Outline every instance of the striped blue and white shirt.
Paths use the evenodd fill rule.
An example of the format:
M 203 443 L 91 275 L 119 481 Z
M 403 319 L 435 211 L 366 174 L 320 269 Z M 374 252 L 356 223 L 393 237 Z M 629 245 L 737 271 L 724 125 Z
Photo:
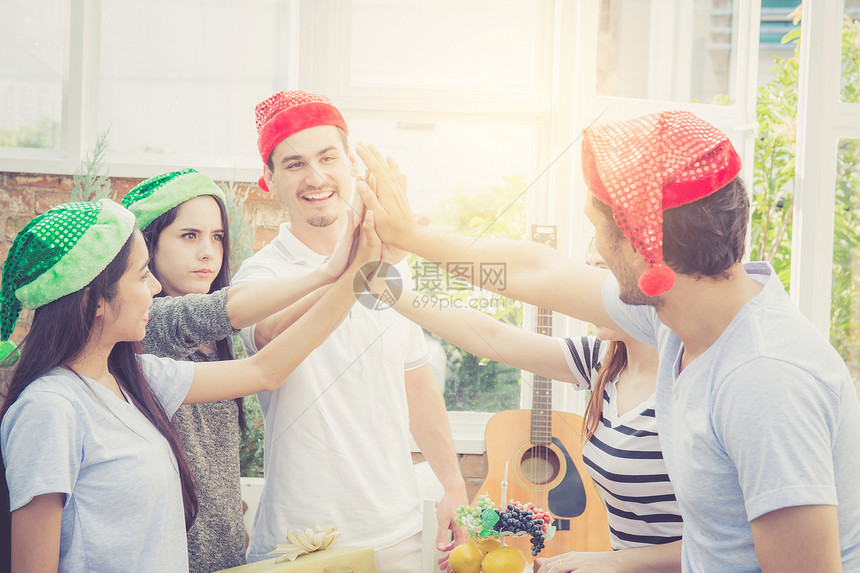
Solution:
M 596 484 L 606 505 L 612 545 L 614 550 L 673 542 L 681 539 L 683 525 L 680 512 L 661 451 L 655 415 L 655 394 L 620 416 L 617 409 L 616 378 L 607 383 L 604 389 L 600 422 L 594 434 L 583 447 L 582 454 L 588 472 Z M 578 389 L 589 389 L 601 366 L 608 345 L 593 337 L 559 339 L 566 359 L 577 380 Z

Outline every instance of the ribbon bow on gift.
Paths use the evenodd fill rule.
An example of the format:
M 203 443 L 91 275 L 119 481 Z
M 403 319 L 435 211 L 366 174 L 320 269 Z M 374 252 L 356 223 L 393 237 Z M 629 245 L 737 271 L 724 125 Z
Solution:
M 287 561 L 294 561 L 298 556 L 315 551 L 326 549 L 340 534 L 336 526 L 321 526 L 317 525 L 313 528 L 299 529 L 287 529 L 287 539 L 290 544 L 279 544 L 275 550 L 268 554 L 284 554 L 275 561 L 275 563 L 281 563 Z

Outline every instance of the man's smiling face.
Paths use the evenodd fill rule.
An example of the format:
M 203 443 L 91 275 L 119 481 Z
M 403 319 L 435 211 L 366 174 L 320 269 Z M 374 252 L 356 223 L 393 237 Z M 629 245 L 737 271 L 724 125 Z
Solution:
M 328 227 L 340 219 L 345 212 L 352 190 L 353 177 L 357 174 L 357 163 L 345 148 L 339 128 L 332 126 L 315 126 L 294 134 L 279 143 L 271 154 L 272 170 L 265 168 L 266 183 L 271 190 L 275 191 L 288 210 L 293 231 L 299 231 L 303 227 Z

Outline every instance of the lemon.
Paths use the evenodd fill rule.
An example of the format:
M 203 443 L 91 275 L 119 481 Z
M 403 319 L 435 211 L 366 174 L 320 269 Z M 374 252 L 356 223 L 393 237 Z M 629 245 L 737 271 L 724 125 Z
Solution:
M 526 564 L 526 560 L 522 553 L 518 548 L 510 546 L 503 546 L 489 552 L 484 559 L 482 563 L 482 573 L 522 573 Z
M 449 555 L 449 565 L 454 573 L 480 573 L 481 569 L 481 563 L 484 556 L 477 546 L 470 543 L 462 543 L 453 549 Z
M 484 556 L 491 551 L 502 546 L 499 540 L 495 538 L 487 538 L 483 539 L 476 544 L 478 548 Z

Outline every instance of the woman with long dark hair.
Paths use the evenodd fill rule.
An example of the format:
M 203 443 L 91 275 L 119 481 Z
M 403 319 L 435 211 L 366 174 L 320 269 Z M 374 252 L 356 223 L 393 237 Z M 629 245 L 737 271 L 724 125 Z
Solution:
M 211 178 L 191 168 L 155 176 L 138 184 L 124 197 L 122 204 L 133 213 L 147 243 L 151 259 L 150 269 L 163 287 L 154 300 L 143 344 L 144 352 L 167 358 L 204 362 L 233 359 L 231 335 L 285 308 L 313 290 L 335 280 L 346 265 L 350 242 L 345 240 L 325 267 L 311 270 L 305 275 L 230 287 L 230 235 L 223 191 Z M 197 518 L 187 534 L 190 572 L 206 573 L 245 564 L 245 532 L 241 503 L 239 455 L 239 432 L 244 429 L 244 412 L 242 398 L 181 406 L 172 418 L 197 485 L 199 508 Z
M 18 358 L 3 400 L 0 436 L 11 514 L 1 516 L 11 520 L 11 570 L 20 571 L 60 570 L 65 571 L 100 570 L 184 571 L 188 568 L 185 529 L 194 521 L 198 505 L 193 478 L 170 418 L 180 405 L 225 400 L 276 387 L 346 316 L 354 301 L 352 277 L 362 263 L 378 259 L 381 247 L 369 224 L 362 226 L 356 260 L 313 307 L 253 358 L 209 364 L 174 361 L 136 353 L 137 344 L 144 336 L 153 296 L 161 286 L 148 270 L 149 254 L 131 213 L 109 200 L 61 205 L 33 219 L 16 237 L 5 262 L 0 297 L 0 351 L 7 367 Z M 35 310 L 32 325 L 18 352 L 8 340 L 23 305 Z

